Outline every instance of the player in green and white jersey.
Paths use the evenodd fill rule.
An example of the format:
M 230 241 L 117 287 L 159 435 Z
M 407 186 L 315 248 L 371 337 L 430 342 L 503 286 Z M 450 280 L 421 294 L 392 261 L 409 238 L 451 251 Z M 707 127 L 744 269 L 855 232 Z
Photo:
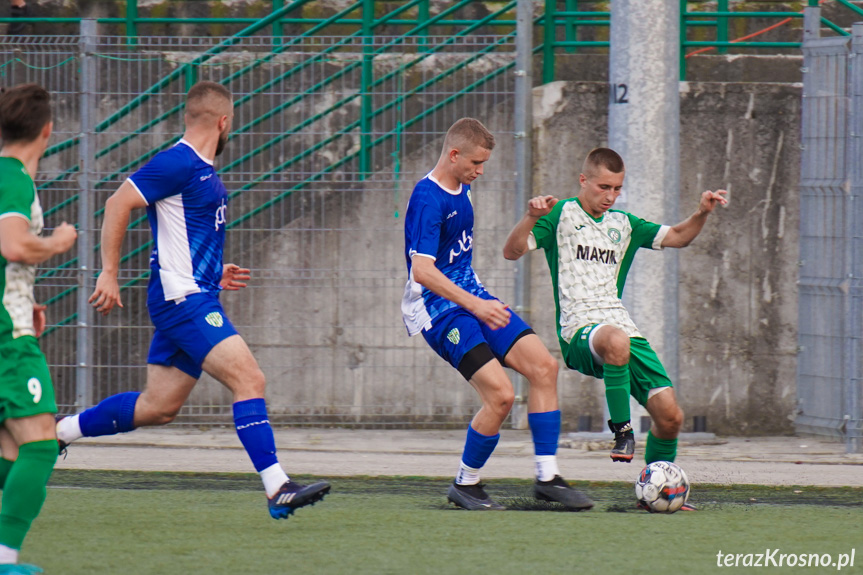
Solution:
M 698 211 L 674 227 L 656 224 L 619 210 L 611 210 L 622 189 L 625 173 L 623 159 L 610 148 L 596 148 L 586 157 L 579 179 L 580 189 L 577 197 L 559 201 L 551 196 L 536 197 L 530 200 L 527 212 L 509 235 L 504 250 L 505 257 L 514 261 L 532 249 L 544 249 L 552 277 L 559 342 L 566 365 L 587 375 L 604 379 L 610 416 L 609 425 L 615 435 L 615 445 L 611 455 L 613 461 L 632 461 L 635 443 L 630 419 L 629 394 L 650 412 L 653 424 L 649 432 L 645 453 L 646 462 L 675 460 L 678 435 L 684 418 L 670 381 L 659 359 L 633 321 L 621 300 L 626 277 L 638 248 L 660 249 L 685 247 L 698 235 L 717 204 L 726 204 L 725 190 L 706 191 L 701 195 Z
M 36 342 L 45 327 L 45 306 L 36 305 L 33 293 L 36 265 L 70 249 L 77 238 L 76 228 L 64 222 L 49 237 L 41 237 L 43 216 L 33 179 L 52 132 L 50 94 L 35 83 L 12 88 L 0 94 L 0 132 L 3 142 L 0 152 L 0 290 L 3 294 L 0 309 L 0 456 L 0 488 L 3 494 L 0 509 L 0 573 L 42 573 L 37 566 L 18 564 L 18 553 L 32 522 L 38 515 L 46 496 L 46 486 L 57 458 L 57 443 L 53 413 L 57 411 L 53 387 L 45 358 Z

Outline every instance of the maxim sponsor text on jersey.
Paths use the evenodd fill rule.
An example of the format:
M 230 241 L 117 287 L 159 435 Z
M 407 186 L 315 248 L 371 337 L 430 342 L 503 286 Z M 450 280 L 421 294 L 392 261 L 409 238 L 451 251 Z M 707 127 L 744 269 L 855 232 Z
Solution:
M 607 249 L 598 249 L 594 247 L 588 246 L 577 245 L 576 250 L 576 259 L 591 261 L 597 261 L 608 264 L 617 265 L 616 254 L 615 250 Z

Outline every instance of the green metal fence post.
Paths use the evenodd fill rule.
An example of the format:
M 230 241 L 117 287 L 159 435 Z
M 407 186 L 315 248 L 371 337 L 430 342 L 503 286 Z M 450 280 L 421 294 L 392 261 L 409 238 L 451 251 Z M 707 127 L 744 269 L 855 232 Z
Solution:
M 362 28 L 363 42 L 363 53 L 361 86 L 360 149 L 360 165 L 361 179 L 365 179 L 371 172 L 371 135 L 372 109 L 371 88 L 373 81 L 374 35 L 374 0 L 363 0 Z
M 575 17 L 565 17 L 565 40 L 569 42 L 577 40 L 577 21 Z M 565 10 L 569 12 L 573 12 L 578 10 L 578 0 L 566 0 L 565 5 Z M 568 53 L 575 53 L 577 49 L 575 46 L 569 46 L 564 50 Z
M 679 63 L 680 81 L 685 81 L 686 77 L 686 62 L 685 57 L 686 47 L 685 45 L 687 37 L 686 22 L 687 0 L 680 0 L 680 28 L 679 32 L 680 38 Z
M 282 44 L 283 30 L 283 25 L 281 19 L 278 19 L 273 22 L 273 44 L 277 46 Z M 275 12 L 284 7 L 284 0 L 272 0 L 272 11 Z
M 430 0 L 423 0 L 418 6 L 418 24 L 423 24 L 429 20 L 430 16 Z M 424 27 L 419 33 L 421 37 L 419 41 L 419 50 L 423 52 L 428 51 L 429 47 L 428 41 L 429 27 Z
M 718 42 L 728 42 L 728 16 L 717 16 L 716 20 L 717 24 L 717 32 L 716 34 Z M 729 11 L 729 0 L 718 0 L 717 5 L 717 12 L 725 12 Z M 729 49 L 725 46 L 719 46 L 717 50 L 719 54 L 726 54 Z
M 554 81 L 554 61 L 555 27 L 556 0 L 546 0 L 545 5 L 543 45 L 543 73 L 542 80 L 544 84 Z
M 189 63 L 184 66 L 184 75 L 185 91 L 188 92 L 191 88 L 198 80 L 198 67 Z
M 126 5 L 126 32 L 127 40 L 129 45 L 137 45 L 137 25 L 138 11 L 137 0 L 127 0 Z

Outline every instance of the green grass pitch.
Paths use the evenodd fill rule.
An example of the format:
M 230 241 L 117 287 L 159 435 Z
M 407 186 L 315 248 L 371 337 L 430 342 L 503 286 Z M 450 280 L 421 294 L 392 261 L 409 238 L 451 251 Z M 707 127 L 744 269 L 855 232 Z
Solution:
M 591 512 L 573 513 L 533 501 L 528 480 L 493 480 L 487 491 L 514 510 L 502 512 L 471 513 L 446 506 L 445 493 L 449 480 L 424 478 L 334 478 L 333 490 L 321 504 L 299 510 L 287 521 L 273 521 L 268 515 L 259 479 L 255 475 L 112 472 L 58 470 L 52 479 L 48 500 L 22 551 L 21 560 L 43 566 L 47 575 L 106 574 L 287 574 L 360 573 L 427 574 L 676 573 L 715 573 L 718 553 L 763 553 L 766 549 L 779 548 L 781 553 L 849 554 L 856 547 L 855 565 L 841 572 L 863 573 L 863 488 L 832 489 L 694 485 L 692 499 L 702 511 L 662 516 L 635 510 L 632 485 L 620 483 L 578 483 L 598 504 Z

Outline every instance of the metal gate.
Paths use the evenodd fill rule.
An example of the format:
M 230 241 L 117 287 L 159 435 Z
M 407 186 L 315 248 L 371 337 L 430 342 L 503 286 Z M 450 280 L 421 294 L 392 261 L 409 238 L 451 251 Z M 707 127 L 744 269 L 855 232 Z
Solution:
M 798 412 L 795 422 L 797 431 L 842 438 L 849 452 L 860 451 L 863 434 L 863 406 L 861 400 L 863 320 L 863 253 L 861 242 L 863 229 L 863 80 L 863 24 L 855 24 L 851 37 L 817 38 L 818 23 L 808 14 L 804 42 L 804 74 L 800 217 L 799 321 L 798 328 L 799 353 L 797 378 Z

